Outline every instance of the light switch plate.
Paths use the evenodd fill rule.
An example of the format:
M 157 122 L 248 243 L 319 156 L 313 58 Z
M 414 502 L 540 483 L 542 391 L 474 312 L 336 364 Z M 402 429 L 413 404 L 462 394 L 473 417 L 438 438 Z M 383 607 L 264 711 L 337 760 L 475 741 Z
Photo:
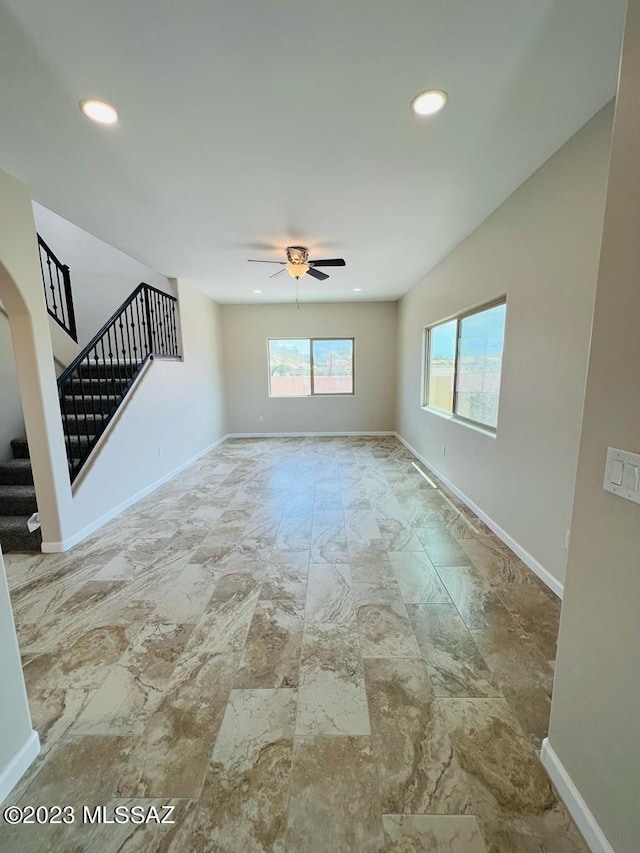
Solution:
M 604 482 L 604 489 L 625 499 L 633 502 L 640 503 L 640 492 L 638 478 L 638 472 L 640 468 L 640 454 L 608 447 L 605 467 Z

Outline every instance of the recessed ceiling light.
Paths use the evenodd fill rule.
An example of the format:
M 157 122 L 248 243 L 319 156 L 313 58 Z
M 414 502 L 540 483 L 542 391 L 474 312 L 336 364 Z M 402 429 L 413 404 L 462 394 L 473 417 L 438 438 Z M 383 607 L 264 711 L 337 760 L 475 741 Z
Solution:
M 261 294 L 264 292 L 260 289 L 254 289 L 252 292 L 255 294 Z
M 362 288 L 353 288 L 353 291 L 356 292 L 361 292 L 362 290 Z
M 80 108 L 85 115 L 90 119 L 95 122 L 108 125 L 115 124 L 118 120 L 118 115 L 116 110 L 112 106 L 105 102 L 94 99 L 88 99 L 80 102 Z
M 448 97 L 445 91 L 439 90 L 427 90 L 414 98 L 411 105 L 414 112 L 420 116 L 427 116 L 439 112 L 445 106 Z

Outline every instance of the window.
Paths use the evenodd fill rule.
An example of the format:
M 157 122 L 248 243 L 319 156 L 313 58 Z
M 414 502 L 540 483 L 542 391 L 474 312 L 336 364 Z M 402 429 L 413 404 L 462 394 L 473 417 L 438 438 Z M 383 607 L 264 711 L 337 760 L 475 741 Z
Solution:
M 497 429 L 499 396 L 506 310 L 506 302 L 504 301 L 463 314 L 451 320 L 426 329 L 426 359 L 424 405 L 493 430 Z
M 434 408 L 450 413 L 453 409 L 453 400 L 456 344 L 457 332 L 457 321 L 454 320 L 434 327 L 429 334 L 428 394 L 426 404 Z
M 269 372 L 269 392 L 271 397 L 288 396 L 352 395 L 354 391 L 353 360 L 354 348 L 354 338 L 333 339 L 313 338 L 311 339 L 269 339 L 268 344 Z

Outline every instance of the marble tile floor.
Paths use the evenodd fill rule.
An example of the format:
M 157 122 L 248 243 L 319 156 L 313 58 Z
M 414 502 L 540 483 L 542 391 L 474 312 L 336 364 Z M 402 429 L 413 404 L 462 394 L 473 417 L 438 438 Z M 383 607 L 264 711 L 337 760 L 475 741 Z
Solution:
M 354 438 L 229 440 L 65 555 L 7 555 L 6 563 L 34 725 L 41 737 L 43 751 L 6 804 L 73 805 L 79 818 L 71 825 L 0 827 L 2 853 L 113 853 L 295 851 L 432 851 L 436 853 L 576 853 L 587 850 L 541 767 L 536 753 L 547 730 L 560 606 L 557 599 L 480 520 L 430 476 L 395 438 Z M 105 805 L 108 816 L 116 806 L 173 807 L 172 824 L 82 824 L 81 805 Z

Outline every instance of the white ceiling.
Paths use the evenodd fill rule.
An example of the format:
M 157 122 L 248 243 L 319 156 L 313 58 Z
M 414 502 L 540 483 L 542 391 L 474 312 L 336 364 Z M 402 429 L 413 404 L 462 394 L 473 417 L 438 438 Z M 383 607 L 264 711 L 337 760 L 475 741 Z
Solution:
M 182 277 L 220 301 L 291 301 L 295 285 L 287 275 L 268 281 L 275 267 L 246 263 L 247 257 L 281 258 L 284 247 L 293 243 L 309 246 L 318 257 L 344 256 L 348 264 L 323 284 L 306 277 L 300 282 L 301 300 L 396 299 L 418 281 L 614 95 L 625 0 L 279 0 L 0 0 L 0 166 L 30 184 L 35 199 L 83 228 L 167 275 Z M 101 97 L 117 107 L 122 121 L 114 130 L 91 125 L 76 105 L 84 97 Z M 450 102 L 442 114 L 418 121 L 408 109 L 412 97 L 425 88 L 445 88 Z

